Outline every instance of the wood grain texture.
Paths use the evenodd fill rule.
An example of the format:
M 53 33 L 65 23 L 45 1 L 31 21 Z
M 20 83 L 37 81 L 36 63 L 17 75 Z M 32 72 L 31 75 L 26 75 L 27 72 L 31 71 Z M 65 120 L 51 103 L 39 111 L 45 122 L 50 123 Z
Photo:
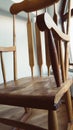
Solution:
M 39 16 L 38 15 L 39 21 L 37 22 L 40 29 L 41 31 L 45 31 L 45 29 L 47 29 L 48 35 L 48 40 L 50 40 L 49 47 L 50 57 L 53 70 L 54 74 L 53 76 L 41 77 L 37 77 L 25 78 L 9 82 L 6 83 L 6 87 L 5 89 L 0 89 L 0 104 L 8 105 L 13 106 L 11 105 L 20 107 L 41 109 L 48 110 L 48 118 L 47 129 L 50 130 L 58 130 L 60 129 L 58 123 L 57 111 L 61 105 L 61 100 L 64 96 L 65 97 L 67 113 L 67 119 L 68 117 L 67 124 L 72 121 L 73 116 L 72 115 L 72 107 L 70 94 L 69 90 L 71 86 L 73 83 L 73 79 L 68 79 L 67 74 L 65 78 L 66 80 L 66 81 L 62 83 L 60 76 L 58 57 L 56 47 L 54 41 L 55 43 L 55 38 L 59 40 L 61 39 L 65 41 L 66 45 L 66 51 L 64 52 L 68 53 L 68 47 L 67 44 L 69 41 L 69 35 L 67 35 L 58 29 L 58 27 L 53 21 L 51 17 L 46 13 Z M 34 1 L 34 8 L 33 6 L 33 0 L 29 1 L 25 1 L 27 0 L 24 1 L 20 3 L 14 4 L 11 8 L 13 15 L 15 12 L 15 14 L 23 10 L 24 6 L 27 5 L 26 8 L 27 9 L 32 7 L 33 10 L 38 9 L 42 8 L 44 3 L 44 6 L 51 4 L 56 1 L 50 1 L 50 0 L 46 2 L 46 0 L 40 1 L 41 3 L 40 5 L 41 7 L 38 6 L 39 1 Z M 30 124 L 20 122 L 16 120 L 1 118 L 0 116 L 0 122 L 16 127 L 23 128 L 28 130 L 32 129 L 39 130 L 46 130 L 43 128 L 41 128 L 36 125 L 34 126 Z M 29 62 L 31 68 L 32 74 L 33 77 L 33 68 L 34 64 L 33 55 L 32 33 L 31 28 L 31 23 L 28 14 L 27 30 L 28 38 Z M 69 26 L 70 20 L 69 22 L 70 16 L 70 11 L 69 13 L 67 30 L 69 33 Z M 66 65 L 68 73 L 68 54 L 67 55 L 67 63 L 66 61 L 67 67 Z M 14 38 L 13 42 L 15 46 L 15 30 L 14 32 Z M 4 87 L 5 85 L 5 84 L 1 84 L 0 87 Z M 61 56 L 61 61 L 63 65 L 63 63 L 62 58 Z M 30 6 L 29 2 L 31 2 L 31 6 Z M 40 51 L 40 45 L 38 50 Z M 70 5 L 69 7 L 69 12 L 70 10 Z M 15 25 L 12 27 L 15 28 Z M 51 2 L 51 3 L 47 3 L 47 2 Z M 14 18 L 13 16 L 13 19 L 15 22 Z M 29 10 L 29 11 L 33 11 L 31 10 Z M 60 122 L 61 124 L 61 119 Z
M 19 3 L 13 4 L 10 9 L 10 11 L 12 14 L 16 14 L 22 11 L 28 12 L 40 10 L 41 9 L 49 6 L 55 3 L 56 2 L 60 1 L 58 0 L 51 0 L 53 1 L 49 0 L 48 1 L 46 0 L 41 1 L 43 0 L 38 1 L 40 0 L 34 0 L 36 1 L 32 0 L 27 0 L 29 1 L 25 0 Z
M 45 35 L 45 49 L 46 55 L 45 53 L 46 57 L 46 63 L 48 70 L 48 75 L 50 75 L 50 68 L 51 62 L 50 58 L 49 45 L 50 40 L 48 38 L 48 30 L 47 29 L 44 31 Z
M 48 40 L 50 41 L 49 44 L 49 49 L 51 62 L 52 67 L 55 79 L 57 86 L 58 87 L 60 87 L 61 83 L 61 78 L 59 70 L 59 64 L 57 52 L 56 47 L 54 41 L 55 40 L 51 37 L 53 36 L 52 32 L 48 30 Z
M 42 58 L 42 50 L 41 46 L 42 48 L 41 37 L 41 33 L 37 25 L 37 23 L 35 23 L 35 29 L 36 39 L 36 43 L 37 53 L 37 57 L 38 67 L 39 65 L 40 76 L 42 75 L 42 71 L 41 73 L 43 61 Z
M 44 16 L 44 20 L 46 25 L 48 29 L 54 29 L 54 30 L 58 35 L 59 37 L 65 41 L 69 41 L 70 39 L 69 35 L 67 35 L 60 30 L 59 29 L 58 27 L 52 19 L 49 14 L 45 13 Z M 48 21 L 48 19 L 49 19 L 49 20 Z M 56 38 L 57 38 L 57 37 L 56 36 Z
M 32 31 L 32 27 L 30 19 L 29 14 L 28 15 L 27 28 L 27 32 L 28 40 L 28 44 L 29 58 L 29 63 L 31 70 L 31 74 L 33 77 L 33 72 L 34 60 L 33 47 L 33 40 Z
M 45 31 L 45 29 L 52 30 L 55 32 L 55 38 L 58 39 L 59 39 L 60 36 L 60 40 L 61 39 L 68 42 L 70 40 L 70 36 L 62 32 L 53 20 L 50 15 L 46 12 L 47 13 L 42 14 L 37 16 L 37 24 L 39 28 L 41 31 Z M 49 19 L 49 20 L 48 21 L 48 19 Z M 42 24 L 41 25 L 41 23 L 42 23 Z
M 58 124 L 57 113 L 56 111 L 52 111 L 50 110 L 48 114 L 49 122 L 49 130 L 52 130 L 50 129 L 55 130 L 59 130 Z
M 18 106 L 33 108 L 36 107 L 34 108 L 47 109 L 56 109 L 57 106 L 60 100 L 64 94 L 70 87 L 72 83 L 72 80 L 69 80 L 64 83 L 63 86 L 62 86 L 59 88 L 56 87 L 55 81 L 53 77 L 48 77 L 50 78 L 46 77 L 45 78 L 39 77 L 41 78 L 30 78 L 26 80 L 26 79 L 21 80 L 20 83 L 19 81 L 14 82 L 12 82 L 12 86 L 10 82 L 4 91 L 4 89 L 0 89 L 0 98 L 3 100 L 0 100 L 0 104 L 4 104 Z M 19 84 L 18 86 L 18 82 L 19 82 Z M 36 103 L 36 104 L 34 103 L 35 101 Z

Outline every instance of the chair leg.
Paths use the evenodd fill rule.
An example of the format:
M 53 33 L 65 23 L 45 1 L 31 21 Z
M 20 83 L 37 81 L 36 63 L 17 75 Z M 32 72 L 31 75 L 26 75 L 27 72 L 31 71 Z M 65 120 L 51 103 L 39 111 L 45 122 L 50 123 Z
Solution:
M 51 110 L 49 111 L 48 112 L 48 130 L 59 130 L 58 123 L 57 115 L 56 111 Z
M 22 122 L 24 122 L 31 116 L 32 112 L 31 108 L 24 108 L 25 111 L 20 120 Z M 11 130 L 21 130 L 18 128 L 14 128 Z
M 71 122 L 73 121 L 73 117 L 72 108 L 72 104 L 70 91 L 67 91 L 65 95 L 66 108 L 67 109 L 68 117 L 68 121 Z

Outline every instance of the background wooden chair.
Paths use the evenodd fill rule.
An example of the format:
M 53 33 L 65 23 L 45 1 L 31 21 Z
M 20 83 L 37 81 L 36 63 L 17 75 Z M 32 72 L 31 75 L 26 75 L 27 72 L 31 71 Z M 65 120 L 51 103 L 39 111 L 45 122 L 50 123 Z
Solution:
M 17 106 L 19 107 L 32 108 L 48 110 L 48 129 L 51 130 L 59 130 L 57 115 L 57 111 L 60 106 L 61 102 L 61 99 L 64 97 L 66 105 L 67 110 L 68 122 L 70 122 L 70 127 L 72 124 L 71 125 L 73 117 L 72 114 L 72 110 L 71 97 L 69 89 L 73 82 L 73 80 L 68 78 L 67 71 L 68 73 L 68 50 L 68 46 L 64 48 L 65 50 L 65 58 L 63 62 L 63 58 L 61 44 L 63 44 L 63 42 L 61 43 L 62 40 L 65 41 L 65 44 L 68 45 L 69 39 L 69 35 L 64 34 L 62 31 L 60 31 L 56 24 L 55 24 L 50 16 L 50 15 L 45 12 L 46 13 L 37 16 L 37 24 L 40 30 L 42 31 L 46 31 L 46 33 L 48 37 L 48 42 L 50 57 L 54 75 L 52 76 L 43 77 L 27 78 L 19 79 L 18 81 L 15 77 L 15 81 L 10 82 L 6 83 L 5 76 L 4 77 L 4 80 L 5 84 L 2 84 L 1 87 L 7 86 L 3 89 L 0 89 L 0 104 Z M 23 122 L 15 121 L 10 119 L 0 118 L 0 122 L 8 125 L 12 125 L 12 126 L 28 130 L 32 129 L 39 130 L 45 130 L 45 128 L 43 128 L 29 124 Z M 29 11 L 34 11 L 30 9 L 29 8 L 25 9 L 25 3 L 24 5 L 20 7 L 21 4 L 16 4 L 11 7 L 11 12 L 14 14 L 16 14 L 24 9 L 28 12 Z M 14 62 L 16 58 L 15 53 L 15 46 L 11 47 L 13 48 L 1 48 L 0 50 L 3 73 L 4 76 L 5 75 L 5 74 L 2 55 L 3 51 L 13 51 L 14 53 Z M 60 66 L 59 64 L 57 52 L 55 44 L 55 39 L 57 39 L 59 43 L 60 49 L 60 58 L 61 56 L 60 62 Z M 31 52 L 30 55 L 30 59 L 32 59 L 33 55 L 33 48 L 31 43 L 30 45 L 29 52 Z M 32 60 L 30 60 L 31 71 L 32 69 L 33 70 L 34 61 Z M 70 11 L 69 14 L 69 18 L 67 19 L 70 19 Z M 45 5 L 42 5 L 42 9 L 44 6 Z M 33 75 L 33 71 L 32 70 L 32 75 Z M 70 1 L 69 0 L 69 4 L 70 5 Z M 30 27 L 27 29 L 30 29 L 31 25 Z M 48 3 L 47 7 L 49 5 Z M 69 9 L 70 9 L 70 7 L 69 5 Z M 36 9 L 37 8 L 33 9 L 36 10 Z M 67 61 L 65 60 L 66 58 L 67 60 Z M 14 73 L 15 75 L 15 70 Z M 61 73 L 60 71 L 61 69 Z

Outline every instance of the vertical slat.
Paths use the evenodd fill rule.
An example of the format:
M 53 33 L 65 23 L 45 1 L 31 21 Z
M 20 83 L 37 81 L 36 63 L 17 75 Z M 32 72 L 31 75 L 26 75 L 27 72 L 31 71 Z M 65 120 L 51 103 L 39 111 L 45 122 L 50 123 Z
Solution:
M 66 5 L 67 0 L 62 0 L 62 2 L 60 10 L 60 15 L 62 16 L 64 13 Z
M 46 28 L 44 32 L 45 40 L 45 49 L 46 55 L 45 53 L 46 57 L 46 63 L 48 70 L 48 77 L 50 74 L 50 67 L 51 63 L 49 50 L 49 42 L 50 42 L 48 38 L 48 32 Z M 45 13 L 47 11 L 46 7 L 45 9 Z
M 56 47 L 54 41 L 54 39 L 52 37 L 52 33 L 49 29 L 48 31 L 48 38 L 50 42 L 49 45 L 49 49 L 51 62 L 53 70 L 53 71 L 55 78 L 57 86 L 58 87 L 60 87 L 61 83 L 61 81 L 59 69 L 58 57 Z
M 37 53 L 38 64 L 40 72 L 40 77 L 41 75 L 42 63 L 43 62 L 42 59 L 42 55 L 41 42 L 41 38 L 40 34 L 41 36 L 40 31 L 38 27 L 36 21 L 35 23 L 35 28 L 36 40 Z M 37 13 L 36 12 L 36 14 L 37 14 Z
M 57 20 L 56 8 L 56 4 L 54 4 L 54 14 L 53 19 L 56 24 L 57 24 L 58 21 Z
M 31 69 L 32 77 L 33 75 L 33 71 L 34 61 L 33 48 L 33 40 L 32 33 L 32 29 L 31 25 L 32 27 L 31 22 L 29 17 L 29 13 L 28 12 L 28 16 L 27 27 L 27 31 L 28 39 L 28 43 L 29 57 L 29 62 Z
M 62 47 L 61 40 L 59 40 L 59 44 L 60 52 L 60 60 L 61 66 L 62 78 L 63 83 L 65 80 L 65 65 L 63 55 L 62 51 Z
M 59 40 L 55 38 L 55 43 L 57 51 L 59 63 L 60 65 L 60 57 L 59 44 Z M 58 22 L 57 11 L 56 12 L 57 8 L 56 4 L 54 4 L 54 14 L 53 19 L 56 24 L 58 24 Z
M 65 54 L 65 65 L 66 71 L 65 69 L 66 73 L 66 78 L 68 78 L 68 74 L 69 62 L 69 43 L 67 43 L 65 47 L 65 51 L 66 49 Z M 70 24 L 71 12 L 71 0 L 69 0 L 68 5 L 68 14 L 67 27 L 67 34 L 70 34 Z
M 1 60 L 1 64 L 3 77 L 4 83 L 5 84 L 6 84 L 6 79 L 5 68 L 3 60 L 2 52 L 0 52 Z M 5 85 L 4 85 L 4 86 L 5 86 Z
M 73 120 L 72 111 L 72 105 L 71 98 L 70 91 L 67 91 L 66 95 L 65 93 L 66 103 L 68 115 L 68 120 L 71 121 Z M 66 67 L 65 71 L 66 79 L 68 78 L 68 74 L 69 60 L 69 41 L 67 44 L 66 42 L 65 51 L 66 49 L 65 54 L 65 69 Z M 70 25 L 71 11 L 71 0 L 69 0 L 68 3 L 68 15 L 67 28 L 67 34 L 70 34 Z
M 50 67 L 51 63 L 49 51 L 49 42 L 50 42 L 48 38 L 48 31 L 46 29 L 44 33 L 45 33 L 45 46 L 46 58 L 46 64 L 48 68 L 48 76 L 50 73 Z
M 16 57 L 16 51 L 14 51 L 13 54 L 14 66 L 14 80 L 18 79 L 17 78 L 17 70 Z M 16 43 L 16 39 L 15 28 L 15 15 L 13 15 L 13 46 L 16 46 L 15 43 Z

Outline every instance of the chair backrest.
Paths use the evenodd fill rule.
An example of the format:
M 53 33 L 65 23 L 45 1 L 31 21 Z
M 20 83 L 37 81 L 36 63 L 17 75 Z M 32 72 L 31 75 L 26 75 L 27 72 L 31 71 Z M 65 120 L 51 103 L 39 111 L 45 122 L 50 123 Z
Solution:
M 13 52 L 13 58 L 14 62 L 13 60 L 14 72 L 14 80 L 16 80 L 17 79 L 16 72 L 17 74 L 16 70 L 17 72 L 16 61 L 16 51 L 15 38 L 15 16 L 13 14 L 13 46 L 7 47 L 0 47 L 0 52 L 1 62 L 2 72 L 3 76 L 4 84 L 6 84 L 6 75 L 5 68 L 4 64 L 3 53 Z
M 71 11 L 70 9 L 71 5 L 71 1 L 69 0 L 68 7 L 69 5 L 68 10 L 69 13 L 68 14 L 67 29 L 67 34 L 69 35 L 65 35 L 65 32 L 62 36 L 62 32 L 59 32 L 61 31 L 57 29 L 56 25 L 53 21 L 49 15 L 47 15 L 47 13 L 38 16 L 37 19 L 37 23 L 40 30 L 43 31 L 46 29 L 48 34 L 49 48 L 51 62 L 55 78 L 57 86 L 57 87 L 61 86 L 61 82 L 63 81 L 64 82 L 68 77 L 68 73 L 69 57 L 69 39 L 70 41 L 69 34 L 70 19 Z M 59 46 L 59 51 L 60 59 L 58 58 L 57 47 L 56 49 L 56 44 L 60 45 Z M 47 19 L 48 17 L 49 19 L 49 20 Z M 58 32 L 58 36 L 57 34 Z M 59 63 L 60 61 L 60 65 Z M 63 36 L 65 37 L 62 37 Z
M 41 41 L 40 32 L 39 28 L 44 28 L 45 34 L 45 44 L 46 52 L 45 50 L 46 54 L 45 53 L 46 60 L 46 64 L 49 69 L 50 65 L 51 64 L 52 64 L 53 70 L 55 77 L 58 88 L 61 84 L 61 78 L 63 81 L 64 82 L 67 77 L 68 69 L 68 45 L 69 39 L 68 35 L 63 34 L 58 30 L 53 21 L 50 17 L 48 17 L 50 20 L 49 25 L 48 23 L 48 28 L 54 28 L 55 31 L 53 31 L 53 29 L 50 30 L 52 31 L 47 31 L 47 28 L 45 30 L 44 25 L 42 21 L 43 15 L 39 15 L 41 16 L 37 16 L 37 24 L 36 22 L 35 24 L 36 36 L 36 40 L 37 56 L 38 64 L 40 71 L 40 77 L 42 74 L 41 70 L 43 62 L 42 57 L 43 57 L 42 54 L 42 46 Z M 16 65 L 17 67 L 16 62 L 16 53 L 15 38 L 16 38 L 15 35 L 15 16 L 13 16 L 13 47 L 4 48 L 0 47 L 1 61 L 3 75 L 4 83 L 6 83 L 6 79 L 5 70 L 2 54 L 4 52 L 11 52 L 9 51 L 13 52 L 14 62 L 14 80 L 18 79 L 17 78 L 16 76 L 17 72 L 16 72 L 17 70 Z M 31 22 L 29 17 L 29 13 L 28 15 L 27 27 L 28 41 L 29 58 L 29 63 L 31 70 L 31 75 L 33 76 L 34 59 L 33 44 L 32 27 Z M 65 53 L 63 56 L 62 49 L 62 45 L 61 40 L 62 39 L 65 41 L 66 48 L 65 46 L 64 50 L 65 48 Z M 57 43 L 59 47 L 59 51 L 60 59 L 58 57 L 57 52 L 56 45 Z M 69 2 L 69 11 L 68 26 L 69 28 L 70 12 L 71 14 L 70 9 L 70 0 Z M 62 74 L 62 78 L 61 75 L 61 74 L 59 70 L 59 63 L 60 61 L 60 66 Z M 45 22 L 47 27 L 47 16 L 45 14 L 45 20 L 46 18 Z M 59 33 L 59 36 L 56 34 L 57 33 Z M 64 39 L 62 36 L 64 35 Z M 60 36 L 62 38 L 60 40 Z M 49 54 L 50 52 L 50 56 L 49 58 Z M 38 20 L 39 17 L 40 20 Z M 66 29 L 69 30 L 69 29 L 70 28 Z M 57 42 L 56 43 L 56 44 L 53 43 Z M 50 61 L 51 58 L 51 63 Z M 38 23 L 38 27 L 37 25 Z M 65 55 L 65 59 L 64 57 Z M 56 30 L 56 33 L 55 32 Z M 67 32 L 68 34 L 68 31 Z
M 57 56 L 58 62 L 59 65 L 60 63 L 61 73 L 62 77 L 61 77 L 63 82 L 68 78 L 68 74 L 69 62 L 69 44 L 70 40 L 68 41 L 64 41 L 66 40 L 62 41 L 58 36 L 58 39 L 55 34 L 55 33 L 52 32 L 54 36 L 55 46 L 57 55 L 59 56 Z M 70 33 L 70 24 L 71 10 L 71 0 L 68 1 L 64 0 L 62 3 L 62 9 L 60 13 L 61 13 L 60 16 L 62 20 L 63 13 L 64 15 L 65 5 L 68 5 L 68 14 L 67 19 L 66 32 L 64 31 L 64 26 L 63 22 L 61 20 L 62 25 L 61 24 L 62 28 L 62 32 L 63 30 L 64 32 L 65 33 L 69 35 Z M 54 5 L 54 12 L 55 12 L 54 15 L 54 19 L 57 25 L 57 15 L 55 11 L 55 7 Z M 56 37 L 56 40 L 55 38 Z
M 61 42 L 61 40 L 59 40 L 59 49 L 60 49 L 60 64 L 61 64 L 62 80 L 64 82 L 65 80 L 68 79 L 68 68 L 69 68 L 69 42 L 70 42 L 70 40 L 69 41 L 63 41 L 63 42 Z M 63 23 L 62 23 L 62 29 L 64 31 L 64 33 L 68 34 L 69 35 L 70 34 L 71 0 L 69 0 L 67 1 L 65 0 L 63 1 L 63 3 L 62 3 L 63 6 L 62 5 L 61 18 L 62 18 L 63 14 L 64 13 L 65 7 L 64 5 L 68 5 L 68 17 L 67 18 L 66 32 L 64 31 L 64 28 L 63 28 Z M 62 47 L 62 43 L 64 44 Z M 64 48 L 64 51 L 63 51 L 63 48 Z M 68 3 L 67 2 L 68 2 Z M 63 53 L 64 52 L 64 53 Z
M 15 15 L 13 15 L 13 46 L 11 47 L 0 47 L 1 64 L 1 65 L 3 77 L 4 83 L 5 85 L 7 81 L 6 80 L 6 68 L 4 64 L 3 53 L 13 52 L 13 64 L 14 72 L 13 70 L 14 76 L 14 81 L 17 80 L 17 60 L 16 56 L 17 58 L 16 53 L 16 36 L 15 27 L 16 29 L 15 24 Z M 33 37 L 32 24 L 29 16 L 29 12 L 27 15 L 28 15 L 27 24 L 27 29 L 28 45 L 28 51 L 29 57 L 28 55 L 29 59 L 29 65 L 31 69 L 31 76 L 33 77 L 34 75 L 33 70 L 35 62 L 34 59 L 34 50 L 35 52 L 34 48 L 34 44 L 33 46 L 34 42 Z M 37 57 L 37 62 L 39 69 L 40 76 L 42 76 L 42 72 L 43 58 L 42 46 L 41 41 L 41 33 L 37 25 L 37 23 L 35 23 L 35 31 L 36 43 L 35 41 L 36 45 L 37 55 L 36 53 Z M 46 31 L 45 32 L 45 50 L 46 64 L 48 68 L 48 73 L 49 75 L 50 60 L 48 50 L 49 52 L 48 43 L 48 37 Z
M 71 18 L 71 0 L 68 0 L 68 1 L 64 0 L 62 4 L 61 17 L 62 17 L 62 24 L 61 25 L 62 26 L 62 29 L 64 33 L 68 34 L 68 35 L 70 35 L 70 18 Z M 64 48 L 65 47 L 65 61 L 64 61 L 64 64 L 65 64 L 65 76 L 64 77 L 63 80 L 66 80 L 68 78 L 68 69 L 69 69 L 69 43 L 70 43 L 70 41 L 69 42 L 65 42 Z M 66 5 L 67 7 L 68 14 L 67 14 L 67 19 L 66 19 L 66 22 L 67 22 L 66 26 L 64 27 L 63 15 L 64 15 L 65 7 L 64 5 Z M 66 29 L 65 28 L 66 27 Z M 65 31 L 66 30 L 66 31 Z

